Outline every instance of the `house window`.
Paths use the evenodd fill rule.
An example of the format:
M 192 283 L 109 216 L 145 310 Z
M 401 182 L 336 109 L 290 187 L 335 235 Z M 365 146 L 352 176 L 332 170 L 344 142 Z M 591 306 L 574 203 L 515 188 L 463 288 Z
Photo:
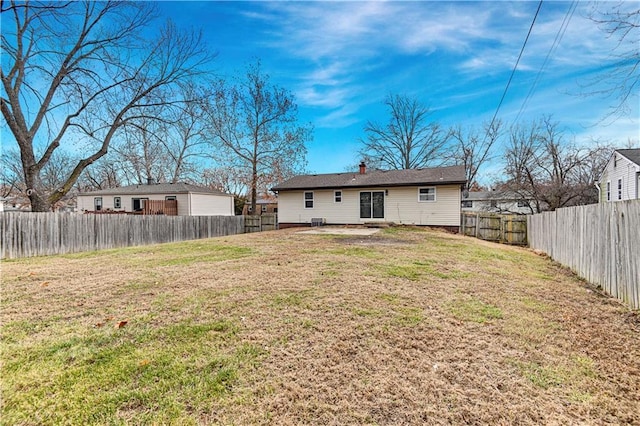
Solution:
M 429 202 L 436 201 L 436 188 L 434 187 L 428 187 L 426 188 L 419 188 L 419 202 Z
M 369 218 L 380 219 L 384 218 L 384 191 L 375 191 L 371 192 L 367 191 L 368 192 L 360 192 L 360 218 L 364 219 Z
M 611 182 L 608 181 L 606 185 L 606 191 L 607 201 L 611 201 Z
M 121 203 L 121 197 L 114 197 L 114 209 L 120 209 L 122 208 Z
M 341 203 L 342 201 L 342 191 L 334 191 L 334 202 L 337 203 Z
M 277 207 L 273 209 L 274 211 L 274 213 L 278 213 L 278 208 Z
M 497 200 L 491 200 L 490 203 L 491 208 L 497 208 Z
M 529 202 L 525 200 L 520 200 L 517 202 L 517 206 L 522 208 L 527 207 L 529 207 Z
M 471 200 L 463 200 L 462 203 L 462 207 L 465 208 L 472 208 L 473 206 L 473 201 Z
M 132 210 L 135 211 L 141 211 L 144 209 L 145 203 L 148 198 L 133 198 L 132 201 Z
M 102 209 L 102 197 L 95 197 L 94 200 L 94 210 L 97 211 L 101 211 Z
M 165 196 L 165 200 L 168 201 L 173 201 L 177 200 L 177 196 Z
M 305 208 L 310 209 L 314 207 L 314 193 L 312 192 L 304 192 L 304 204 Z
M 620 178 L 617 183 L 618 195 L 618 200 L 622 200 L 622 178 Z

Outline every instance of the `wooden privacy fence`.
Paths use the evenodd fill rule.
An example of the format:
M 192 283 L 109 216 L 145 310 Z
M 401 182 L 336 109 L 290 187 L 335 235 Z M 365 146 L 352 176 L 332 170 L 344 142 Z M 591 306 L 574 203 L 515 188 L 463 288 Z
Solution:
M 69 253 L 197 239 L 244 233 L 244 218 L 240 216 L 187 216 L 84 214 L 54 213 L 29 213 L 5 212 L 0 215 L 0 234 L 1 238 L 0 257 L 4 259 Z
M 245 220 L 244 231 L 246 233 L 260 232 L 264 231 L 277 230 L 277 214 L 264 214 L 262 215 L 248 215 L 244 216 Z
M 640 309 L 640 200 L 631 200 L 559 209 L 553 212 L 547 212 L 529 216 L 528 230 L 530 247 L 547 253 L 550 257 L 571 269 L 586 280 L 601 287 L 604 291 L 626 303 L 634 309 Z
M 485 240 L 517 245 L 527 245 L 527 216 L 523 215 L 504 215 L 488 213 L 462 213 L 461 222 L 461 234 Z

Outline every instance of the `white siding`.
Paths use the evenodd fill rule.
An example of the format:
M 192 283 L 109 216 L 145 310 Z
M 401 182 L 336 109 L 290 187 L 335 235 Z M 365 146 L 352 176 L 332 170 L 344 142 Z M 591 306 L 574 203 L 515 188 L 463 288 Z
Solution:
M 195 216 L 231 216 L 235 215 L 234 208 L 233 196 L 223 195 L 216 195 L 192 193 L 190 196 L 190 215 Z
M 621 200 L 625 200 L 636 199 L 640 197 L 638 187 L 640 184 L 640 166 L 632 162 L 615 151 L 605 169 L 600 179 L 600 202 L 607 202 L 607 182 L 610 182 L 611 188 L 611 201 L 620 201 L 618 198 L 618 180 L 622 178 L 622 196 Z
M 314 196 L 314 207 L 310 209 L 304 207 L 304 192 L 310 191 L 281 191 L 278 195 L 278 219 L 280 223 L 297 223 L 306 224 L 310 223 L 312 218 L 323 218 L 327 223 L 342 224 L 359 224 L 378 221 L 394 222 L 400 224 L 432 225 L 439 226 L 460 226 L 460 208 L 461 194 L 460 185 L 436 186 L 436 202 L 418 202 L 418 187 L 363 188 L 359 189 L 342 189 L 342 202 L 337 204 L 334 200 L 334 189 L 328 190 L 313 190 Z M 360 191 L 384 191 L 388 191 L 385 197 L 385 219 L 360 219 Z
M 175 196 L 178 203 L 178 215 L 225 216 L 234 216 L 234 209 L 233 196 L 227 195 L 205 194 L 189 194 L 183 193 L 179 194 L 171 193 L 165 194 L 133 195 L 91 195 L 93 194 L 79 195 L 77 198 L 77 208 L 78 212 L 89 211 L 94 211 L 94 197 L 102 197 L 102 209 L 105 210 L 109 209 L 119 211 L 132 212 L 134 198 L 146 198 L 150 200 L 165 200 L 165 196 Z M 114 209 L 114 197 L 121 197 L 121 209 Z

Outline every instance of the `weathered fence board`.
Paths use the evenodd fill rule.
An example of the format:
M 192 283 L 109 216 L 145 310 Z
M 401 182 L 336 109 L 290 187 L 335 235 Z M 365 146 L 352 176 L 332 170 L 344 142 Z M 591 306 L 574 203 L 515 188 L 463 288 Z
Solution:
M 0 216 L 0 257 L 8 259 L 15 258 L 69 253 L 197 239 L 244 233 L 244 216 L 188 216 L 88 214 L 3 212 Z
M 275 230 L 277 229 L 277 214 L 264 214 L 262 215 L 245 215 L 245 233 L 249 233 L 266 231 Z
M 555 260 L 575 271 L 578 275 L 599 286 L 608 293 L 626 303 L 634 309 L 640 309 L 640 200 L 623 201 L 559 209 L 553 212 L 547 212 L 529 216 L 528 229 L 530 247 L 543 251 Z
M 491 213 L 463 213 L 461 220 L 461 233 L 465 235 L 474 237 L 485 240 L 518 245 L 527 245 L 527 216 L 521 215 L 503 215 Z

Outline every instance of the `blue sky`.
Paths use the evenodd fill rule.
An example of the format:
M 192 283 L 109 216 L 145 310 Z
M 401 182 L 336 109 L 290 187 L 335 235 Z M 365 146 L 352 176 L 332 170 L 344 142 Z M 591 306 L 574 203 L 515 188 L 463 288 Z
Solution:
M 308 170 L 318 173 L 337 172 L 357 163 L 358 139 L 364 137 L 363 127 L 367 120 L 385 122 L 387 117 L 382 101 L 389 92 L 413 95 L 433 110 L 432 118 L 444 125 L 480 126 L 483 121 L 489 121 L 495 112 L 538 6 L 538 2 L 234 2 L 161 2 L 160 10 L 181 26 L 202 27 L 209 46 L 219 52 L 214 69 L 222 75 L 232 76 L 255 58 L 261 58 L 264 69 L 275 83 L 289 89 L 296 96 L 301 120 L 311 122 L 315 126 L 314 141 L 308 145 Z M 593 5 L 587 2 L 578 2 L 573 13 L 571 2 L 545 1 L 542 7 L 498 117 L 510 125 L 518 116 L 521 123 L 549 114 L 566 129 L 566 136 L 582 143 L 593 137 L 621 144 L 629 139 L 637 140 L 639 132 L 637 95 L 633 101 L 631 114 L 614 122 L 603 122 L 609 103 L 598 98 L 579 96 L 582 87 L 615 59 L 610 55 L 617 42 L 608 38 L 587 16 Z M 522 105 L 539 73 L 538 82 L 521 115 Z M 556 48 L 552 50 L 564 22 L 571 18 Z M 628 2 L 625 7 L 638 8 L 638 2 Z M 499 158 L 487 172 L 498 168 Z M 539 72 L 548 54 L 546 66 Z

